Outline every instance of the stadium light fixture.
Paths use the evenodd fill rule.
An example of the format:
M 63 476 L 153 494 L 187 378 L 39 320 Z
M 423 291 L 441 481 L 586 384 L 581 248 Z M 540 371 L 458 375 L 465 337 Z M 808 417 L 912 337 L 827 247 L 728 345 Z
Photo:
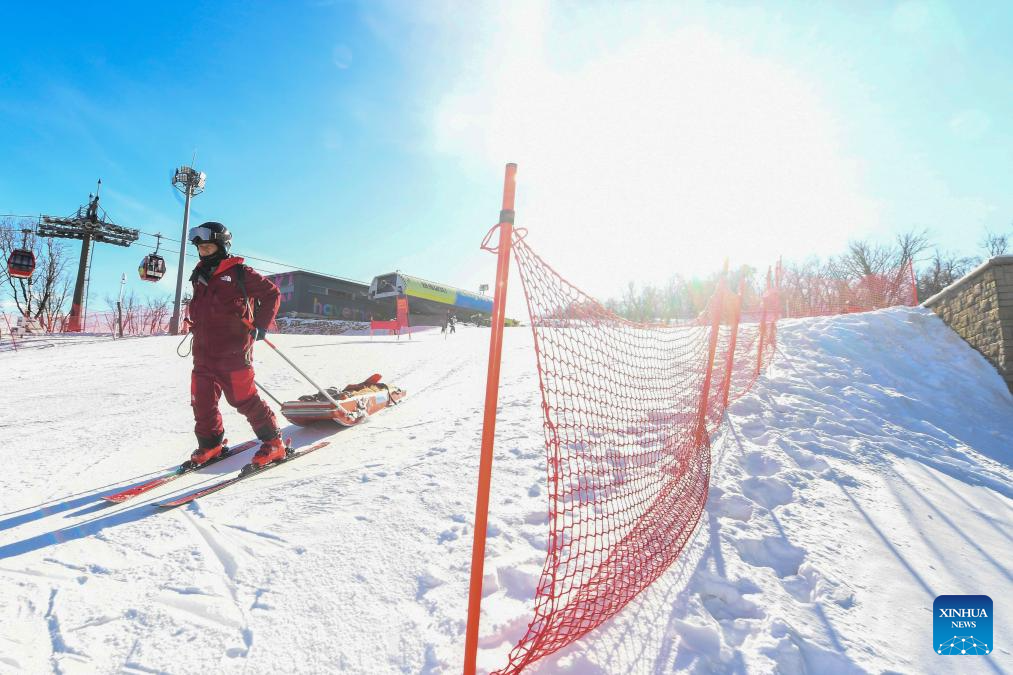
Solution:
M 175 171 L 172 181 L 172 185 L 185 194 L 185 203 L 180 250 L 176 289 L 174 306 L 169 329 L 170 334 L 179 334 L 181 310 L 182 288 L 189 223 L 190 199 L 194 196 L 204 191 L 206 180 L 206 173 L 196 171 L 192 166 L 181 166 Z

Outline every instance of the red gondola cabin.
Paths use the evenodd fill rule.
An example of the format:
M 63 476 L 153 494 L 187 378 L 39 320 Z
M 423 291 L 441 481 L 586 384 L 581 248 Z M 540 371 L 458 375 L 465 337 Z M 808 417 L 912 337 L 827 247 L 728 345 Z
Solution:
M 11 277 L 20 278 L 29 278 L 33 273 L 36 265 L 36 261 L 34 253 L 27 249 L 15 249 L 11 254 L 8 261 L 8 272 Z
M 157 282 L 163 277 L 166 272 L 166 265 L 164 260 L 160 255 L 152 253 L 144 257 L 141 262 L 138 269 L 139 275 L 142 280 L 153 282 Z

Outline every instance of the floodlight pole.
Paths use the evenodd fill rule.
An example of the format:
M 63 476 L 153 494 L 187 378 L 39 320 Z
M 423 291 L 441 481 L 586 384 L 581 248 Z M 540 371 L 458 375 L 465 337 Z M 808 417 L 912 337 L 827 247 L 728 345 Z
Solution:
M 169 333 L 173 335 L 179 334 L 179 328 L 181 307 L 182 291 L 182 286 L 185 262 L 185 254 L 187 242 L 186 238 L 189 227 L 188 225 L 191 195 L 191 191 L 186 188 L 185 195 L 185 205 L 184 216 L 180 241 L 180 252 L 178 266 L 177 280 L 173 310 L 169 328 Z
M 126 277 L 125 272 L 121 276 L 121 285 L 117 304 L 118 326 L 119 337 L 123 338 L 123 327 L 122 306 Z
M 175 335 L 179 333 L 181 310 L 182 289 L 187 241 L 190 205 L 191 197 L 203 191 L 206 178 L 204 173 L 195 171 L 192 167 L 182 166 L 176 171 L 172 181 L 174 186 L 185 194 L 185 207 L 181 238 L 176 290 L 173 313 L 170 322 L 169 333 Z

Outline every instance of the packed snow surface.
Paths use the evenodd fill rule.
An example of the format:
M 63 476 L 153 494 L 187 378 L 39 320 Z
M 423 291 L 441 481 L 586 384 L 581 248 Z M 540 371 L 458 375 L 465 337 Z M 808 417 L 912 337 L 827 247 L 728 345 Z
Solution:
M 342 385 L 376 372 L 410 392 L 407 401 L 352 429 L 287 427 L 296 445 L 329 438 L 329 448 L 176 510 L 160 511 L 153 503 L 238 470 L 247 457 L 232 458 L 121 506 L 98 500 L 182 461 L 193 447 L 188 361 L 176 357 L 177 338 L 32 338 L 16 353 L 0 341 L 0 426 L 5 430 L 4 471 L 0 473 L 0 672 L 119 673 L 275 672 L 452 673 L 461 671 L 489 329 L 463 327 L 448 337 L 433 331 L 402 337 L 278 335 L 278 346 L 323 386 Z M 531 668 L 538 673 L 804 672 L 1011 672 L 1013 521 L 1013 399 L 995 370 L 928 311 L 898 308 L 866 314 L 781 322 L 775 365 L 734 405 L 713 444 L 714 470 L 707 510 L 679 562 L 621 613 L 584 639 Z M 479 668 L 495 669 L 526 628 L 547 542 L 547 503 L 539 395 L 530 329 L 517 328 L 506 333 L 484 594 Z M 995 600 L 994 652 L 988 656 L 941 657 L 932 648 L 932 602 L 939 594 L 987 594 Z M 266 345 L 257 345 L 257 380 L 282 400 L 313 390 Z M 227 432 L 234 444 L 252 437 L 244 420 L 224 405 Z

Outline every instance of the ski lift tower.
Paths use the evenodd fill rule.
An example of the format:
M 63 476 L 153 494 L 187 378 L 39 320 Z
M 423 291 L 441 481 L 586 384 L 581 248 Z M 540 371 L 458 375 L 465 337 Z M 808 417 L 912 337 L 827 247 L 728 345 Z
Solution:
M 204 191 L 206 179 L 206 174 L 198 171 L 189 166 L 181 166 L 175 172 L 171 183 L 185 195 L 185 205 L 180 250 L 176 291 L 173 312 L 170 323 L 169 333 L 175 335 L 179 333 L 181 310 L 182 288 L 187 240 L 190 203 L 191 197 Z
M 77 239 L 82 240 L 82 248 L 70 315 L 67 326 L 67 332 L 81 332 L 83 328 L 83 308 L 85 304 L 85 279 L 90 260 L 91 251 L 93 243 L 108 243 L 124 247 L 128 247 L 139 238 L 139 231 L 115 225 L 107 220 L 108 215 L 104 211 L 99 218 L 99 192 L 102 184 L 99 179 L 95 195 L 89 195 L 88 207 L 79 207 L 74 215 L 65 218 L 59 217 L 43 216 L 37 230 L 37 235 L 44 237 Z

